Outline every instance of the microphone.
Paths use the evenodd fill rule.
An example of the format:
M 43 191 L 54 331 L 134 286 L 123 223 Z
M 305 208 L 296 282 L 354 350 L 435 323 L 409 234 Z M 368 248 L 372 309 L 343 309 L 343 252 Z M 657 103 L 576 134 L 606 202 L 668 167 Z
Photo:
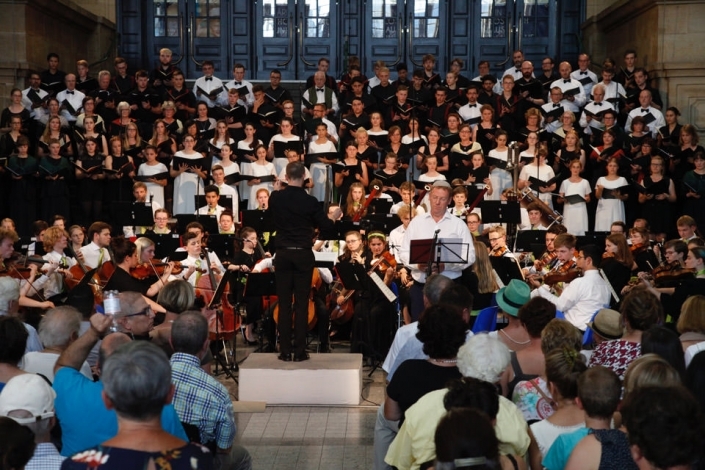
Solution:
M 440 231 L 440 229 L 436 229 L 438 230 L 435 230 L 434 235 L 437 235 Z

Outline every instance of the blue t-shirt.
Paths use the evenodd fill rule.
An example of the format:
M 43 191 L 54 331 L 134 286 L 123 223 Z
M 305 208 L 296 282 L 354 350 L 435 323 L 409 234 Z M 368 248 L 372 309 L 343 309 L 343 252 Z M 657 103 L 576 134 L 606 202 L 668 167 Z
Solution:
M 84 376 L 79 371 L 69 367 L 63 367 L 56 372 L 53 387 L 57 395 L 55 401 L 55 412 L 62 428 L 62 448 L 61 455 L 70 456 L 78 452 L 98 445 L 116 435 L 118 430 L 116 411 L 106 409 L 102 399 L 101 393 L 103 389 L 102 382 L 93 382 Z M 161 422 L 164 429 L 173 435 L 189 443 L 189 440 L 174 408 L 171 404 L 165 406 L 162 411 Z
M 559 435 L 551 446 L 542 462 L 542 466 L 548 470 L 562 470 L 566 465 L 573 450 L 580 440 L 587 436 L 590 430 L 589 428 L 582 428 L 569 433 Z

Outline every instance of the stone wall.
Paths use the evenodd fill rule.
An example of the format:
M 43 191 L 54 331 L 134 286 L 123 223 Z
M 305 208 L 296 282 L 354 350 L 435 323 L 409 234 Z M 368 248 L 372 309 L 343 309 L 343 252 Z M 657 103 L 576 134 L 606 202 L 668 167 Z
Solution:
M 85 59 L 92 65 L 91 72 L 94 76 L 96 71 L 102 68 L 112 69 L 112 59 L 115 55 L 116 33 L 114 0 L 97 0 L 79 3 L 69 0 L 0 0 L 0 44 L 4 45 L 0 58 L 0 109 L 6 107 L 9 101 L 10 90 L 15 87 L 23 88 L 27 86 L 26 80 L 31 71 L 40 71 L 46 69 L 46 55 L 50 52 L 57 52 L 61 59 L 60 68 L 67 72 L 75 72 L 75 64 L 78 59 Z M 111 20 L 96 13 L 106 13 L 111 10 Z
M 593 63 L 600 63 L 608 56 L 616 60 L 621 66 L 624 50 L 635 49 L 638 53 L 637 65 L 645 67 L 653 80 L 652 85 L 658 88 L 666 106 L 675 106 L 682 112 L 681 122 L 694 124 L 702 139 L 705 134 L 705 46 L 705 0 L 588 0 L 588 18 L 582 26 L 585 48 L 593 53 Z

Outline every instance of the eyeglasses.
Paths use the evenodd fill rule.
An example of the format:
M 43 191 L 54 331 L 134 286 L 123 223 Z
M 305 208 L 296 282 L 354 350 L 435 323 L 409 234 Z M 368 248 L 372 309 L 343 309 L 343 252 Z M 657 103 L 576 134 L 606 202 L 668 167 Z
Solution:
M 146 315 L 151 315 L 149 314 L 153 313 L 152 308 L 148 306 L 143 310 L 132 314 L 124 315 L 123 317 L 125 318 L 137 316 Z
M 495 238 L 490 238 L 489 241 L 492 242 L 497 241 L 501 239 L 501 237 L 497 237 Z

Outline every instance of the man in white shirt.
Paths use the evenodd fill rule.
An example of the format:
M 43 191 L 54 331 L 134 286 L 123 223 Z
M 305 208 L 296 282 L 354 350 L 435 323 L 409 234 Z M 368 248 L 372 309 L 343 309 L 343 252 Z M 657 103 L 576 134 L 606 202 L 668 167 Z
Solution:
M 240 63 L 236 63 L 233 68 L 233 75 L 234 79 L 226 83 L 225 86 L 228 90 L 234 88 L 238 90 L 239 94 L 239 101 L 241 105 L 246 105 L 248 109 L 251 109 L 254 103 L 253 84 L 249 81 L 244 79 L 245 73 L 245 66 Z
M 205 102 L 209 108 L 213 108 L 219 105 L 225 106 L 228 102 L 227 97 L 227 93 L 221 80 L 213 75 L 214 71 L 214 62 L 207 60 L 202 63 L 202 68 L 203 76 L 197 79 L 194 85 L 194 93 L 199 101 Z
M 458 113 L 464 122 L 471 125 L 473 129 L 480 122 L 481 116 L 480 109 L 481 105 L 477 101 L 479 95 L 478 84 L 472 83 L 467 87 L 466 96 L 468 100 L 468 103 L 459 108 Z
M 605 87 L 601 84 L 597 84 L 592 89 L 594 101 L 588 103 L 584 109 L 579 122 L 580 126 L 583 128 L 586 135 L 593 135 L 593 128 L 603 132 L 605 128 L 602 122 L 604 116 L 600 114 L 609 109 L 611 110 L 615 110 L 611 103 L 604 101 L 605 93 Z
M 423 308 L 422 295 L 422 289 L 426 279 L 426 263 L 410 263 L 410 249 L 412 240 L 432 239 L 437 235 L 439 240 L 451 238 L 461 240 L 461 256 L 466 259 L 464 263 L 441 263 L 432 265 L 432 272 L 436 271 L 452 279 L 460 278 L 462 270 L 475 263 L 475 255 L 472 237 L 468 228 L 464 221 L 448 213 L 447 209 L 451 196 L 451 187 L 447 181 L 436 181 L 431 188 L 429 199 L 430 203 L 430 212 L 418 216 L 413 219 L 407 228 L 399 255 L 403 264 L 410 268 L 414 283 L 410 288 L 411 302 L 411 316 L 413 320 L 417 320 Z
M 582 270 L 583 275 L 570 282 L 558 298 L 552 294 L 546 285 L 539 287 L 532 292 L 532 297 L 540 296 L 554 303 L 557 309 L 564 313 L 566 319 L 579 330 L 584 332 L 595 313 L 602 308 L 609 307 L 611 295 L 609 284 L 601 277 L 597 267 L 602 257 L 603 250 L 594 245 L 586 245 L 580 251 L 577 258 L 577 267 Z
M 665 120 L 663 114 L 657 109 L 652 106 L 652 95 L 650 90 L 642 90 L 639 95 L 639 100 L 640 106 L 631 111 L 628 116 L 625 125 L 625 129 L 629 130 L 630 128 L 632 119 L 637 116 L 641 116 L 645 120 L 646 124 L 645 132 L 651 133 L 652 137 L 656 139 L 658 135 L 658 130 L 665 125 Z
M 187 258 L 180 263 L 185 268 L 180 276 L 184 280 L 185 280 L 195 287 L 202 276 L 207 276 L 210 269 L 216 274 L 222 274 L 226 271 L 222 264 L 214 253 L 208 251 L 208 260 L 202 259 L 201 255 L 203 251 L 201 240 L 202 235 L 193 231 L 191 231 L 184 235 L 185 250 L 188 254 Z
M 589 69 L 590 63 L 590 57 L 587 53 L 583 53 L 578 56 L 578 69 L 574 71 L 570 74 L 570 77 L 580 82 L 583 86 L 586 96 L 589 97 L 593 87 L 598 81 L 597 75 Z
M 544 117 L 544 127 L 547 132 L 552 133 L 562 126 L 561 116 L 567 110 L 576 113 L 580 110 L 574 103 L 563 98 L 563 94 L 561 88 L 557 86 L 552 86 L 549 95 L 549 102 L 541 106 Z M 560 110 L 560 115 L 556 116 L 552 114 L 548 115 L 556 110 Z
M 208 185 L 204 190 L 206 205 L 198 209 L 196 212 L 197 215 L 214 215 L 218 220 L 225 209 L 225 207 L 218 205 L 220 194 L 219 189 L 214 185 Z
M 156 211 L 163 208 L 158 202 L 154 201 L 152 197 L 148 195 L 147 185 L 143 182 L 139 181 L 133 184 L 133 194 L 136 203 L 141 203 L 151 207 L 152 215 L 155 216 Z M 123 233 L 126 238 L 131 238 L 145 233 L 151 227 L 147 226 L 123 226 Z
M 234 214 L 238 214 L 239 208 L 238 193 L 236 189 L 229 185 L 225 184 L 225 175 L 223 167 L 219 165 L 214 165 L 212 169 L 212 175 L 214 182 L 214 186 L 219 190 L 219 196 L 231 196 L 227 199 L 231 200 L 232 204 L 226 204 L 222 207 L 231 210 Z
M 321 119 L 321 122 L 326 125 L 328 134 L 328 139 L 332 141 L 334 145 L 337 145 L 339 138 L 335 124 L 325 117 L 328 115 L 328 111 L 324 102 L 319 102 L 313 106 L 313 119 Z M 311 133 L 306 129 L 306 139 L 315 140 L 316 136 L 315 132 Z
M 326 73 L 319 71 L 314 74 L 314 86 L 304 91 L 302 98 L 301 109 L 302 115 L 313 116 L 313 105 L 319 103 L 325 104 L 327 115 L 334 115 L 338 113 L 339 109 L 338 101 L 334 91 L 326 86 Z M 312 106 L 308 108 L 307 102 Z
M 602 80 L 598 83 L 604 86 L 605 95 L 604 99 L 614 105 L 615 109 L 619 107 L 618 103 L 620 98 L 625 98 L 627 94 L 625 89 L 621 84 L 614 80 L 615 73 L 614 69 L 607 68 L 602 70 L 602 75 L 601 73 Z
M 572 78 L 571 75 L 571 65 L 567 62 L 562 62 L 559 67 L 559 72 L 561 79 L 554 81 L 551 85 L 551 89 L 555 87 L 560 87 L 564 95 L 564 98 L 573 103 L 580 109 L 586 102 L 586 94 L 583 86 L 579 81 Z M 567 91 L 570 92 L 566 94 Z
M 47 113 L 46 106 L 46 101 L 37 101 L 36 103 L 27 95 L 31 92 L 33 98 L 43 100 L 48 97 L 48 92 L 40 88 L 41 80 L 39 73 L 32 73 L 29 80 L 30 86 L 21 92 L 23 96 L 22 101 L 23 106 L 30 112 L 33 119 L 38 120 Z
M 76 76 L 72 73 L 67 74 L 65 79 L 66 89 L 58 93 L 56 97 L 60 104 L 61 108 L 61 115 L 70 123 L 75 122 L 77 117 L 82 111 L 85 94 L 76 89 Z
M 88 229 L 87 238 L 92 241 L 87 245 L 82 247 L 76 255 L 82 256 L 84 265 L 90 269 L 96 268 L 100 266 L 105 262 L 111 259 L 107 248 L 109 247 L 111 239 L 111 226 L 104 222 L 96 221 Z

